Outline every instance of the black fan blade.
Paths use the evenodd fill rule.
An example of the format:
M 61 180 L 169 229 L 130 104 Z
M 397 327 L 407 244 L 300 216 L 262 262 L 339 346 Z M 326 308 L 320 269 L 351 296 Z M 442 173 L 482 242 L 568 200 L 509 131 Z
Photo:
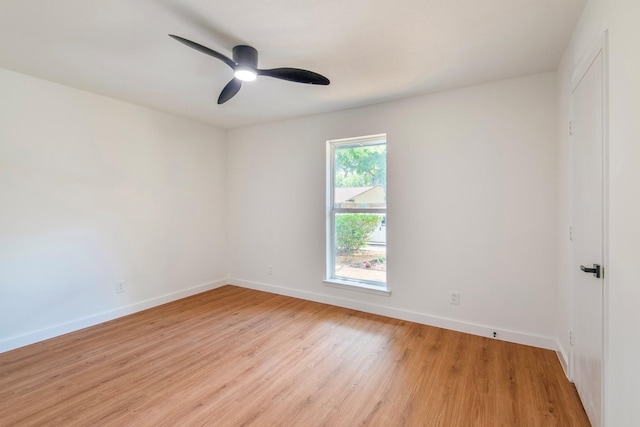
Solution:
M 222 104 L 228 101 L 237 94 L 241 87 L 241 81 L 235 78 L 234 78 L 224 87 L 218 99 L 218 104 Z
M 237 64 L 233 60 L 222 54 L 211 49 L 189 40 L 178 36 L 169 34 L 169 36 L 178 41 L 194 49 L 223 61 L 234 70 Z
M 311 84 L 322 85 L 329 85 L 330 83 L 329 79 L 317 73 L 301 69 L 293 68 L 275 68 L 277 69 L 257 70 L 258 75 L 266 76 L 280 79 L 294 82 Z

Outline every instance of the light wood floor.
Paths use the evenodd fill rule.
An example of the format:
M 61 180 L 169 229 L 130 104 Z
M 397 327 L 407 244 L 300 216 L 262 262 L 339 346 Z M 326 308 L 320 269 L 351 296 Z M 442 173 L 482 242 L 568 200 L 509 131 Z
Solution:
M 565 377 L 554 352 L 494 340 L 232 286 L 231 285 L 0 355 L 0 426 L 42 426 L 46 425 L 233 426 L 447 426 L 589 426 L 574 388 Z

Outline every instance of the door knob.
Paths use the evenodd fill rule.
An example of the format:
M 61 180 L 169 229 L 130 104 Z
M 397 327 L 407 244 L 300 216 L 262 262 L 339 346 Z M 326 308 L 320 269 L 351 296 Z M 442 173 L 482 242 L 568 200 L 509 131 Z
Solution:
M 593 264 L 593 268 L 589 268 L 582 265 L 580 265 L 580 269 L 584 272 L 588 273 L 592 273 L 596 278 L 601 278 L 601 266 L 597 264 Z

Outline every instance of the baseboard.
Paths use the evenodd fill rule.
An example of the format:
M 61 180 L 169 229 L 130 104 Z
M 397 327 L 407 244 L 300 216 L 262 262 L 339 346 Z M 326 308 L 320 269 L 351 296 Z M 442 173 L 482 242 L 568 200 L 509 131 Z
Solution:
M 0 353 L 11 350 L 82 329 L 147 309 L 183 298 L 220 287 L 228 283 L 228 279 L 221 279 L 215 281 L 163 295 L 114 309 L 70 321 L 15 337 L 11 337 L 0 341 Z
M 476 335 L 493 338 L 495 331 L 499 340 L 557 351 L 557 343 L 555 338 L 536 335 L 452 319 L 396 308 L 378 305 L 346 298 L 332 296 L 269 284 L 243 280 L 236 278 L 229 278 L 228 283 L 236 286 L 278 294 L 341 307 L 413 322 Z
M 124 316 L 229 284 L 242 287 L 356 310 L 379 315 L 486 337 L 493 337 L 493 333 L 497 332 L 497 339 L 556 351 L 563 369 L 568 372 L 565 354 L 561 350 L 558 342 L 553 338 L 535 335 L 473 323 L 396 308 L 373 304 L 346 298 L 332 296 L 269 284 L 250 281 L 234 278 L 229 278 L 215 281 L 153 298 L 115 309 L 74 320 L 19 336 L 13 337 L 0 341 L 0 353 L 4 352 L 92 326 Z
M 568 355 L 564 349 L 564 348 L 559 340 L 558 340 L 556 344 L 557 349 L 556 353 L 566 377 L 571 381 L 572 381 L 571 377 L 569 373 Z

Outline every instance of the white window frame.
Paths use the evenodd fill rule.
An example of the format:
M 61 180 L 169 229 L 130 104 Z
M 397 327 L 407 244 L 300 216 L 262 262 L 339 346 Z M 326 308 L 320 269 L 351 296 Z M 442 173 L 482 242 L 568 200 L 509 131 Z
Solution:
M 364 146 L 387 145 L 387 134 L 376 134 L 367 136 L 332 140 L 328 140 L 326 145 L 327 165 L 326 217 L 326 274 L 324 282 L 327 286 L 342 288 L 387 296 L 391 293 L 388 286 L 388 276 L 385 282 L 370 281 L 336 276 L 335 271 L 336 254 L 335 247 L 335 214 L 348 213 L 387 214 L 387 207 L 383 208 L 336 208 L 334 203 L 335 199 L 334 166 L 335 151 L 336 147 L 343 148 Z

